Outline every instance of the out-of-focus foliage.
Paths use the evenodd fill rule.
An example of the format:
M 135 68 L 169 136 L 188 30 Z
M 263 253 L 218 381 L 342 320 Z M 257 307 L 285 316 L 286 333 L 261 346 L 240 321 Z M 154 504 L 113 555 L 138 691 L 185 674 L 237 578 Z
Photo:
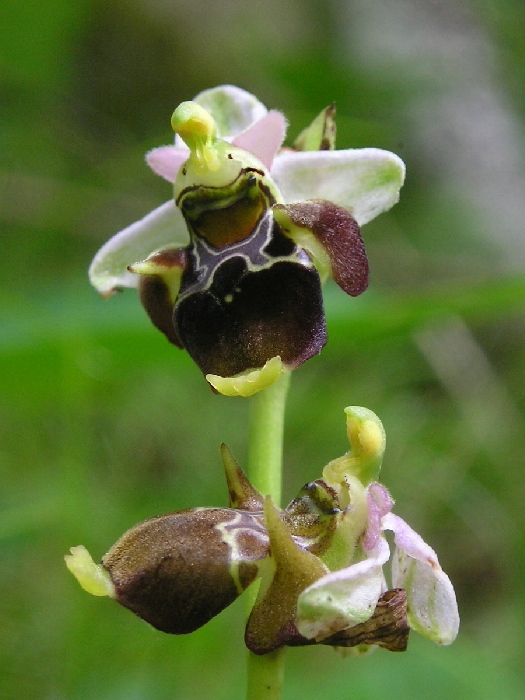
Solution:
M 343 406 L 367 405 L 383 418 L 388 440 L 383 479 L 397 499 L 396 510 L 434 546 L 457 588 L 463 624 L 456 644 L 444 650 L 414 638 L 404 656 L 380 651 L 365 659 L 342 659 L 327 649 L 290 650 L 285 698 L 385 697 L 507 700 L 522 697 L 524 644 L 522 629 L 524 613 L 525 296 L 524 9 L 520 0 L 423 3 L 414 0 L 247 2 L 234 0 L 205 3 L 121 0 L 117 2 L 4 0 L 0 7 L 0 218 L 2 230 L 0 405 L 0 697 L 59 700 L 243 698 L 243 600 L 191 637 L 163 636 L 111 602 L 83 594 L 61 560 L 70 546 L 82 543 L 100 557 L 126 528 L 151 515 L 186 507 L 226 503 L 217 446 L 225 440 L 242 463 L 246 457 L 246 402 L 212 395 L 196 367 L 149 326 L 133 291 L 104 302 L 87 285 L 86 268 L 94 252 L 111 234 L 169 198 L 169 186 L 149 172 L 141 159 L 148 148 L 171 141 L 169 119 L 174 106 L 203 89 L 224 82 L 236 83 L 288 114 L 292 139 L 328 102 L 338 103 L 339 147 L 374 145 L 396 151 L 406 161 L 408 177 L 399 205 L 364 229 L 373 274 L 369 292 L 353 301 L 329 285 L 327 311 L 331 339 L 324 353 L 295 373 L 288 413 L 285 492 L 290 499 L 304 482 L 318 477 L 323 465 L 346 450 Z

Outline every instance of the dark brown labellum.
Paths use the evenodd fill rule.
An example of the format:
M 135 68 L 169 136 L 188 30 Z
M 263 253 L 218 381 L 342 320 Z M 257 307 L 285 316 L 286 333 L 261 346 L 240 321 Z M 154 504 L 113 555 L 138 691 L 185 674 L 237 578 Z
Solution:
M 218 508 L 204 508 L 183 511 L 147 520 L 126 532 L 101 561 L 114 583 L 117 601 L 161 631 L 176 634 L 189 633 L 199 628 L 229 605 L 258 575 L 258 562 L 268 554 L 268 538 L 257 514 Z

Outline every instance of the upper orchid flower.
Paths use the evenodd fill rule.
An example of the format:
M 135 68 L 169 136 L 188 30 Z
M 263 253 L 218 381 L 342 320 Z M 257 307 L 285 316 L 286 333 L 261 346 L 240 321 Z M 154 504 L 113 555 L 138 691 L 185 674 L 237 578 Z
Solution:
M 368 265 L 359 227 L 397 202 L 405 167 L 396 155 L 376 149 L 333 151 L 335 135 L 333 108 L 328 108 L 299 136 L 292 149 L 280 149 L 286 130 L 285 118 L 278 112 L 269 111 L 252 95 L 230 85 L 206 91 L 178 107 L 172 118 L 176 144 L 155 149 L 146 156 L 150 168 L 174 184 L 174 198 L 110 239 L 95 256 L 90 269 L 91 282 L 105 296 L 125 286 L 139 286 L 142 302 L 154 324 L 176 345 L 187 350 L 217 391 L 229 395 L 249 395 L 271 384 L 283 369 L 292 369 L 319 352 L 327 340 L 322 303 L 321 280 L 329 274 L 344 291 L 354 296 L 364 291 L 368 283 Z

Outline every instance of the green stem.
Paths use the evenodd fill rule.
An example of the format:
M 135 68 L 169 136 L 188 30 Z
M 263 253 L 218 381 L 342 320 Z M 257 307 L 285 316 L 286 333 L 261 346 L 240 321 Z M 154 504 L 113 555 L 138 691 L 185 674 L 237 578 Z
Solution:
M 279 507 L 281 498 L 283 442 L 286 400 L 290 381 L 290 373 L 285 371 L 273 385 L 252 397 L 249 438 L 248 475 L 251 482 L 263 495 L 270 495 L 275 504 Z M 280 700 L 284 675 L 284 648 L 260 657 L 249 652 L 247 666 L 247 700 Z
M 285 660 L 284 649 L 284 647 L 261 657 L 249 652 L 248 657 L 247 669 L 248 673 L 247 686 L 247 692 L 246 696 L 247 700 L 279 700 L 281 697 L 281 693 L 283 685 Z
M 281 498 L 282 462 L 285 407 L 290 380 L 290 372 L 284 372 L 270 387 L 252 396 L 249 437 L 248 474 L 252 484 L 264 495 L 270 495 L 275 504 L 279 507 Z

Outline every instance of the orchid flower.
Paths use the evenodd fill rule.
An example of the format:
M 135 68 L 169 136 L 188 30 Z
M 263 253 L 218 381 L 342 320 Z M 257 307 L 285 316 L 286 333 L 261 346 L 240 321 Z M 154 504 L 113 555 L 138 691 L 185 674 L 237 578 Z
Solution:
M 337 490 L 342 500 L 349 503 L 348 522 L 340 524 L 354 544 L 350 565 L 331 571 L 302 592 L 298 600 L 296 627 L 303 636 L 319 640 L 363 622 L 370 618 L 382 594 L 389 588 L 386 584 L 383 569 L 390 556 L 389 546 L 383 533 L 391 530 L 394 534 L 395 549 L 392 563 L 391 589 L 405 589 L 409 624 L 411 628 L 437 643 L 447 645 L 453 642 L 458 633 L 459 617 L 455 593 L 449 578 L 442 570 L 435 552 L 406 522 L 391 512 L 394 502 L 387 489 L 376 481 L 385 447 L 385 434 L 379 418 L 369 410 L 358 407 L 345 408 L 347 415 L 347 429 L 351 450 L 347 455 L 327 465 L 322 473 L 326 483 Z M 355 536 L 360 530 L 360 537 L 356 540 Z
M 454 590 L 434 551 L 402 519 L 392 513 L 393 501 L 386 488 L 377 482 L 386 440 L 381 422 L 371 411 L 358 407 L 346 408 L 350 452 L 326 465 L 321 479 L 307 484 L 284 510 L 279 511 L 268 497 L 264 498 L 250 483 L 225 445 L 221 448 L 230 498 L 229 508 L 197 508 L 148 519 L 127 531 L 103 558 L 101 564 L 95 564 L 84 547 L 74 547 L 66 558 L 68 567 L 88 592 L 113 598 L 161 631 L 180 635 L 196 630 L 225 608 L 257 578 L 262 578 L 259 594 L 246 626 L 245 641 L 252 653 L 265 654 L 285 645 L 325 644 L 341 648 L 380 646 L 393 651 L 406 650 L 410 627 L 438 644 L 450 644 L 458 634 L 459 618 Z M 383 569 L 391 555 L 384 531 L 393 531 L 396 548 L 393 559 L 391 588 L 387 585 Z
M 152 150 L 145 159 L 154 171 L 173 184 L 175 197 L 111 238 L 97 253 L 90 267 L 90 280 L 105 297 L 124 287 L 139 287 L 142 303 L 155 326 L 173 343 L 190 354 L 215 390 L 227 395 L 250 395 L 272 384 L 282 371 L 291 370 L 322 350 L 327 338 L 320 283 L 329 275 L 346 293 L 355 296 L 363 292 L 368 284 L 368 265 L 359 227 L 397 202 L 404 177 L 404 164 L 395 154 L 372 148 L 333 151 L 335 138 L 334 108 L 328 108 L 299 136 L 291 150 L 281 148 L 287 126 L 282 113 L 267 110 L 254 96 L 234 86 L 223 86 L 201 93 L 191 102 L 181 103 L 171 119 L 176 143 Z

